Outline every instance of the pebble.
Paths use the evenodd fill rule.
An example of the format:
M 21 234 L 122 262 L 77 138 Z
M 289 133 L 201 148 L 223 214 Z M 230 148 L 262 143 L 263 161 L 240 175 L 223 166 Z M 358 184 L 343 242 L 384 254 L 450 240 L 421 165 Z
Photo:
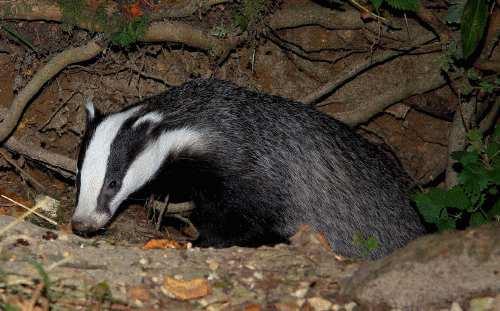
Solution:
M 307 300 L 307 301 L 312 308 L 316 311 L 325 311 L 330 309 L 332 305 L 333 304 L 329 301 L 320 297 L 313 297 L 308 299 Z

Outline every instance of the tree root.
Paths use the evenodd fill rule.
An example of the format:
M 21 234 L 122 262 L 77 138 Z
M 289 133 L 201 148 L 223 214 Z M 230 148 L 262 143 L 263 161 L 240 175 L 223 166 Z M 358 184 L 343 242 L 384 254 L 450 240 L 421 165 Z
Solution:
M 104 47 L 97 42 L 97 40 L 92 40 L 82 47 L 71 48 L 60 53 L 55 56 L 45 65 L 38 71 L 23 89 L 15 98 L 9 108 L 7 114 L 3 114 L 3 119 L 1 124 L 0 122 L 0 143 L 4 141 L 13 131 L 17 125 L 23 112 L 30 101 L 40 90 L 44 85 L 44 84 L 55 76 L 68 65 L 88 60 L 93 58 L 103 51 Z

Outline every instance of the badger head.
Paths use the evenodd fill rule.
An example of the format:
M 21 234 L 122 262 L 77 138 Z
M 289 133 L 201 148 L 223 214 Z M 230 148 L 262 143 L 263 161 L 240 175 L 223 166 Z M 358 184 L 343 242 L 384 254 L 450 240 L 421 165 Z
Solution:
M 120 206 L 127 197 L 141 188 L 157 175 L 167 158 L 186 151 L 196 151 L 202 148 L 200 132 L 186 127 L 166 129 L 162 113 L 156 111 L 144 113 L 140 105 L 107 115 L 102 115 L 90 102 L 86 106 L 87 118 L 87 127 L 81 147 L 78 162 L 78 170 L 76 179 L 77 193 L 77 205 L 72 218 L 72 229 L 79 234 L 88 234 L 104 228 Z

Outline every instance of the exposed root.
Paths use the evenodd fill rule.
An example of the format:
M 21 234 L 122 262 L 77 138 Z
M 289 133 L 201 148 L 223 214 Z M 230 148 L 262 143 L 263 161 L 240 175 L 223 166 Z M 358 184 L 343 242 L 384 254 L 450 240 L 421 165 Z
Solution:
M 45 65 L 38 71 L 24 88 L 15 98 L 9 108 L 7 114 L 3 114 L 3 119 L 1 124 L 0 122 L 0 143 L 6 140 L 16 127 L 23 112 L 30 101 L 41 89 L 47 82 L 55 76 L 68 65 L 92 59 L 104 50 L 104 46 L 100 45 L 96 40 L 92 40 L 83 46 L 68 49 L 56 55 Z

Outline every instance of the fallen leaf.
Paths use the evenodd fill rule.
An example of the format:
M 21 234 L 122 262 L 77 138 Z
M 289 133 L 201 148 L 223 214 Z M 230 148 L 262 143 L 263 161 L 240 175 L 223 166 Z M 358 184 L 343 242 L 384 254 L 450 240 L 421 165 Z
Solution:
M 244 311 L 261 311 L 262 309 L 260 305 L 258 304 L 249 304 L 244 307 Z
M 153 239 L 149 241 L 143 246 L 143 249 L 147 250 L 154 249 L 185 249 L 187 244 L 183 244 L 178 242 L 174 240 L 162 239 Z
M 127 11 L 131 18 L 133 18 L 138 17 L 143 15 L 143 14 L 140 3 L 138 2 L 135 3 L 129 6 Z
M 177 299 L 182 300 L 186 300 L 202 298 L 210 293 L 210 288 L 207 280 L 199 278 L 200 279 L 186 280 L 178 280 L 167 276 L 164 282 L 163 287 Z
M 128 291 L 128 297 L 133 300 L 135 300 L 146 301 L 150 299 L 150 295 L 149 291 L 145 288 L 140 286 L 135 286 L 137 287 L 131 287 Z

